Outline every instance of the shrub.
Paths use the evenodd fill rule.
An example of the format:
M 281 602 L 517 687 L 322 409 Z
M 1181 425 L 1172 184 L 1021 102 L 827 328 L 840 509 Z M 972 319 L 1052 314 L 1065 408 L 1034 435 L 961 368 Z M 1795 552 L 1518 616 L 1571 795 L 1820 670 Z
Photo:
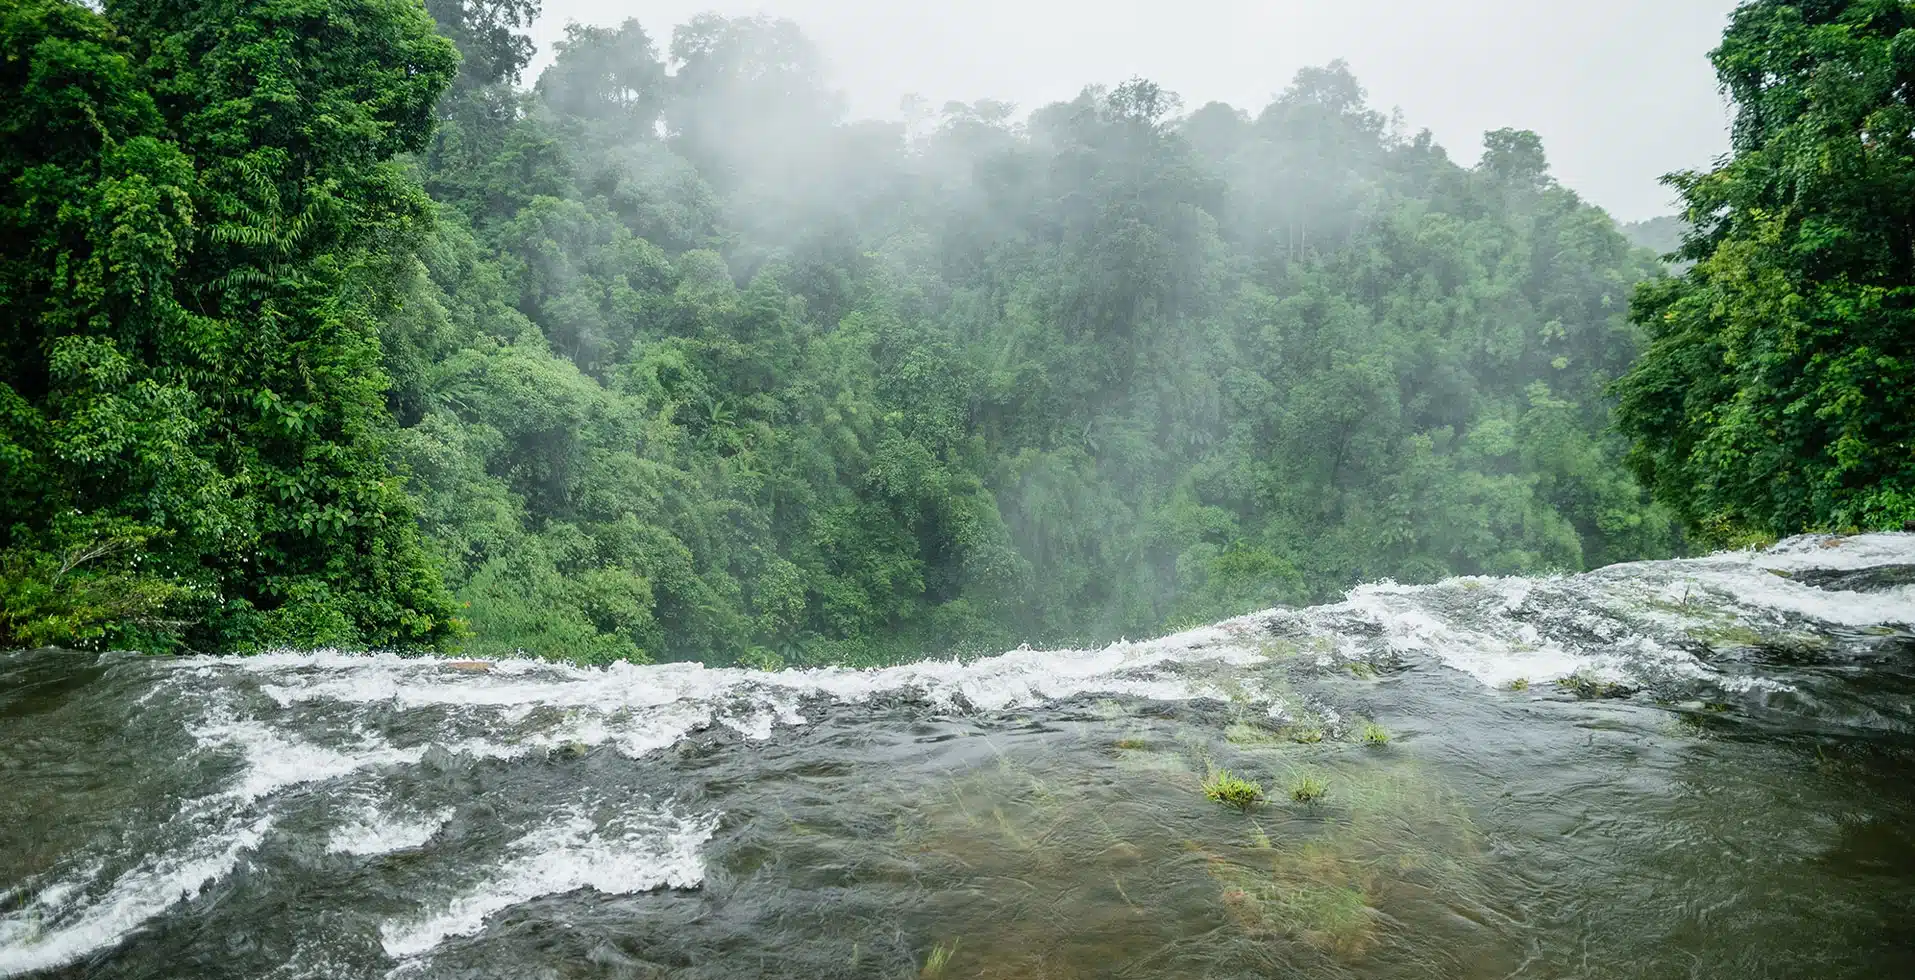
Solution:
M 151 651 L 172 649 L 189 621 L 168 617 L 168 611 L 194 596 L 189 588 L 137 570 L 139 551 L 150 536 L 143 528 L 118 528 L 68 547 L 46 550 L 20 546 L 0 553 L 0 649 L 51 646 L 98 649 L 115 646 Z

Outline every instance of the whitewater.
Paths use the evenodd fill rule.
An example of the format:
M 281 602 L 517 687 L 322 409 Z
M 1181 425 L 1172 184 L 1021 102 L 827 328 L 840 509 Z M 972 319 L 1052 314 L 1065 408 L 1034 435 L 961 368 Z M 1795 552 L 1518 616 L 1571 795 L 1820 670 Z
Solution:
M 1580 575 L 1364 585 L 1326 607 L 1269 610 L 1161 639 L 864 670 L 753 671 L 678 664 L 585 668 L 534 660 L 468 661 L 332 651 L 170 658 L 28 650 L 0 657 L 0 976 L 214 977 L 693 976 L 1554 976 L 1747 975 L 1915 975 L 1915 802 L 1908 777 L 1915 752 L 1915 534 L 1795 538 L 1770 549 L 1616 566 Z M 1222 770 L 1254 776 L 1269 789 L 1267 805 L 1241 815 L 1206 801 L 1202 785 Z M 1306 775 L 1330 787 L 1320 803 L 1289 800 L 1283 786 Z

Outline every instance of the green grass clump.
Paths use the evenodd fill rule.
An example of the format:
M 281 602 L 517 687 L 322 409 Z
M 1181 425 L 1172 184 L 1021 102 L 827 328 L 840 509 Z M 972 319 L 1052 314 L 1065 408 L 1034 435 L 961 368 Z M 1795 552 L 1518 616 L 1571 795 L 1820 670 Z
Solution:
M 1530 686 L 1530 681 L 1526 678 L 1518 678 L 1508 683 L 1507 689 L 1514 692 L 1520 692 L 1527 691 Z
M 1286 732 L 1291 741 L 1300 744 L 1314 744 L 1322 742 L 1325 736 L 1324 730 L 1317 726 L 1309 724 L 1301 724 L 1290 727 Z
M 1365 722 L 1360 733 L 1360 739 L 1365 745 L 1379 746 L 1387 744 L 1392 737 L 1389 731 L 1381 725 L 1374 722 Z
M 940 943 L 935 946 L 927 957 L 926 963 L 920 973 L 920 977 L 929 980 L 943 976 L 946 969 L 958 946 L 958 942 L 954 941 L 947 945 Z
M 1327 782 L 1312 775 L 1305 774 L 1297 777 L 1290 783 L 1289 792 L 1293 801 L 1300 803 L 1312 803 L 1322 798 L 1327 792 Z
M 1243 811 L 1247 811 L 1265 799 L 1263 788 L 1257 783 L 1234 776 L 1226 771 L 1219 771 L 1206 780 L 1203 788 L 1206 797 L 1214 802 Z
M 1147 748 L 1147 743 L 1144 739 L 1135 737 L 1126 737 L 1118 740 L 1115 744 L 1116 748 L 1127 751 L 1137 751 Z
M 1373 665 L 1362 661 L 1353 661 L 1347 666 L 1352 675 L 1359 679 L 1372 680 L 1378 678 L 1378 671 Z

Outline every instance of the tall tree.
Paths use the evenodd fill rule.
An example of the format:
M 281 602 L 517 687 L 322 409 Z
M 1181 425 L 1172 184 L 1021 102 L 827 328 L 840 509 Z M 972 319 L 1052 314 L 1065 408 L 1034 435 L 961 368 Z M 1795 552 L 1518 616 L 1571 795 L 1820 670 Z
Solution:
M 461 65 L 453 87 L 454 94 L 464 94 L 476 88 L 504 83 L 515 85 L 535 52 L 532 42 L 521 30 L 530 27 L 540 13 L 543 0 L 425 0 L 425 8 L 443 35 L 453 42 L 461 56 Z
M 1620 385 L 1619 426 L 1637 441 L 1629 460 L 1643 479 L 1688 522 L 1721 539 L 1823 528 L 1898 526 L 1915 515 L 1915 4 L 1898 0 L 1753 0 L 1739 7 L 1712 61 L 1736 108 L 1732 157 L 1713 171 L 1674 174 L 1691 227 L 1679 257 L 1697 264 L 1680 278 L 1648 283 L 1635 298 L 1633 317 L 1652 337 L 1647 353 Z
M 625 131 L 626 139 L 641 139 L 652 131 L 663 108 L 667 77 L 653 41 L 637 20 L 627 20 L 615 29 L 568 23 L 565 39 L 557 43 L 558 56 L 552 68 L 543 73 L 537 83 L 538 94 L 555 109 L 570 116 L 610 123 Z

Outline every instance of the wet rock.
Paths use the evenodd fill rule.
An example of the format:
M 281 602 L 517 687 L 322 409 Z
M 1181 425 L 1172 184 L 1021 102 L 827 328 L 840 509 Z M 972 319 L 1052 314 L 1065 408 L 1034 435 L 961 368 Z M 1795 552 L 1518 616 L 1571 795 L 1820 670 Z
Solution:
M 1556 682 L 1557 686 L 1572 693 L 1581 700 L 1596 700 L 1623 699 L 1633 696 L 1639 689 L 1622 683 L 1608 681 L 1588 674 L 1578 673 L 1560 679 Z
M 444 664 L 447 668 L 463 672 L 476 673 L 486 673 L 491 671 L 495 665 L 491 662 L 483 661 L 457 661 Z
M 426 749 L 421 758 L 421 766 L 427 770 L 439 773 L 452 773 L 466 768 L 465 762 L 442 744 L 433 744 Z
M 611 971 L 613 976 L 640 978 L 647 980 L 666 977 L 671 972 L 669 968 L 631 955 L 609 942 L 601 940 L 586 956 L 587 960 L 595 965 Z
M 1822 590 L 1873 593 L 1885 592 L 1915 583 L 1915 565 L 1899 564 L 1884 564 L 1860 569 L 1808 570 L 1797 573 L 1793 578 L 1798 582 Z

